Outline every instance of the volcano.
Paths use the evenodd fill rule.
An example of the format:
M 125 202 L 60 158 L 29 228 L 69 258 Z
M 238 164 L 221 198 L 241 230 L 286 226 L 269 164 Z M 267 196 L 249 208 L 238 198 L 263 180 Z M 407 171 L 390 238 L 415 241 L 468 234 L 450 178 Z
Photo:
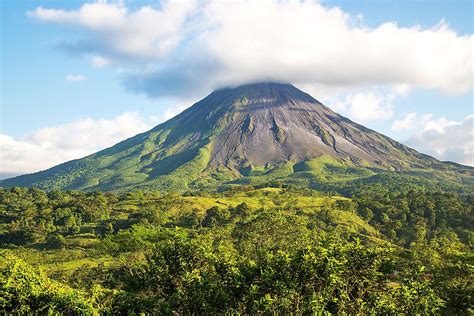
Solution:
M 321 176 L 331 174 L 335 180 L 342 177 L 346 180 L 368 177 L 381 172 L 420 173 L 440 172 L 444 174 L 472 178 L 473 168 L 439 161 L 354 122 L 336 113 L 309 95 L 290 84 L 266 82 L 216 90 L 178 115 L 148 131 L 123 141 L 111 147 L 81 159 L 70 161 L 47 170 L 2 181 L 2 187 L 21 186 L 36 187 L 44 189 L 125 190 L 139 188 L 169 190 L 183 190 L 196 187 L 209 187 L 235 183 L 251 183 L 255 181 L 278 180 L 282 182 L 314 177 L 313 181 L 322 180 Z

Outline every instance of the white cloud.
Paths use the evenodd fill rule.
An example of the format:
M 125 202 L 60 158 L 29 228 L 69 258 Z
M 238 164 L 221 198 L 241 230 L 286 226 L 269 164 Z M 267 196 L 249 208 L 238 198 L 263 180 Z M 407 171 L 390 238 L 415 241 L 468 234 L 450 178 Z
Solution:
M 93 65 L 98 68 L 101 68 L 109 66 L 113 63 L 112 60 L 109 59 L 101 56 L 92 56 L 91 60 Z
M 433 116 L 432 114 L 419 115 L 418 113 L 414 112 L 405 114 L 401 119 L 393 121 L 393 123 L 391 129 L 395 131 L 412 130 L 418 128 L 418 129 L 423 126 L 428 122 L 432 120 Z
M 407 129 L 411 129 L 414 124 L 417 120 L 417 114 L 416 112 L 412 112 L 407 114 L 402 118 L 398 120 L 395 120 L 392 125 L 392 130 L 397 131 L 405 130 Z
M 349 94 L 343 99 L 336 99 L 329 102 L 330 106 L 337 111 L 348 116 L 358 122 L 363 123 L 370 121 L 374 121 L 387 120 L 393 116 L 393 109 L 391 102 L 394 97 L 392 94 L 384 95 L 373 92 L 368 92 L 364 93 Z
M 423 130 L 424 132 L 429 131 L 433 131 L 439 133 L 445 133 L 446 129 L 447 129 L 454 126 L 458 126 L 463 124 L 463 122 L 451 121 L 443 117 L 440 118 L 436 120 L 428 120 L 425 124 L 425 126 Z M 473 118 L 468 116 L 465 120 L 470 120 Z M 468 135 L 470 135 L 469 132 Z
M 352 16 L 338 8 L 327 6 L 316 1 L 285 0 L 231 1 L 209 0 L 196 2 L 192 1 L 165 1 L 160 8 L 146 6 L 135 9 L 128 8 L 123 4 L 100 2 L 85 4 L 76 10 L 45 9 L 40 7 L 28 14 L 38 20 L 81 28 L 89 33 L 86 39 L 64 46 L 79 52 L 117 61 L 135 71 L 126 82 L 128 88 L 154 96 L 199 94 L 220 85 L 260 80 L 288 81 L 298 84 L 318 84 L 332 86 L 388 85 L 398 87 L 400 93 L 417 87 L 440 90 L 449 93 L 463 93 L 473 88 L 473 35 L 460 36 L 443 21 L 430 28 L 397 26 L 396 22 L 388 22 L 375 27 L 366 26 L 360 16 Z M 137 66 L 138 61 L 145 67 Z
M 111 119 L 95 119 L 87 118 L 56 126 L 35 130 L 19 140 L 4 134 L 0 134 L 0 174 L 23 174 L 43 170 L 69 160 L 80 158 L 113 145 L 118 142 L 149 129 L 157 123 L 153 118 L 145 118 L 136 113 L 126 113 Z
M 79 82 L 84 81 L 88 79 L 86 76 L 78 74 L 68 74 L 65 79 L 68 81 L 73 82 Z
M 433 119 L 431 114 L 419 116 L 415 112 L 404 116 L 407 122 L 406 126 L 410 129 L 415 129 L 420 130 L 405 142 L 421 152 L 429 154 L 441 160 L 446 160 L 468 165 L 474 166 L 474 115 L 470 115 L 466 117 L 461 121 L 452 121 L 442 117 L 437 119 Z M 397 127 L 405 127 L 402 119 Z
M 159 121 L 163 121 L 171 119 L 185 110 L 195 103 L 195 101 L 191 99 L 187 100 L 181 101 L 176 102 L 167 108 L 159 120 Z
M 182 26 L 188 13 L 195 7 L 193 1 L 163 1 L 161 10 L 157 10 L 149 6 L 144 6 L 134 11 L 127 10 L 123 3 L 108 3 L 104 0 L 99 2 L 83 4 L 78 10 L 45 9 L 40 6 L 33 11 L 29 11 L 28 15 L 42 21 L 58 23 L 83 28 L 96 36 L 90 41 L 83 41 L 69 47 L 85 52 L 92 53 L 96 51 L 124 57 L 139 58 L 159 58 L 166 54 L 179 43 L 183 34 Z

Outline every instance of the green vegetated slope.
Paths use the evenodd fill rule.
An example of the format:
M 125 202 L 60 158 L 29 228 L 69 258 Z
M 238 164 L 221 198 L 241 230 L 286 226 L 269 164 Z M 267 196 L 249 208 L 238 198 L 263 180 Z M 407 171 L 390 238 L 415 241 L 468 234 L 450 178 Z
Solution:
M 110 313 L 114 314 L 133 313 L 171 314 L 235 312 L 248 314 L 277 312 L 375 314 L 467 314 L 472 313 L 473 291 L 474 196 L 464 193 L 448 193 L 403 183 L 394 188 L 384 185 L 350 187 L 351 198 L 330 195 L 305 188 L 282 187 L 276 182 L 277 187 L 254 187 L 247 185 L 235 185 L 219 193 L 194 190 L 185 194 L 136 191 L 121 194 L 71 191 L 44 191 L 22 188 L 0 189 L 0 308 L 8 312 L 27 313 L 31 312 L 77 314 Z M 318 163 L 300 167 L 309 172 L 319 167 Z
M 190 189 L 211 188 L 219 189 L 234 184 L 251 184 L 255 185 L 278 181 L 321 189 L 360 179 L 378 180 L 377 175 L 386 174 L 397 174 L 420 178 L 436 185 L 442 183 L 453 187 L 468 186 L 472 189 L 474 176 L 473 168 L 451 163 L 444 163 L 418 152 L 374 131 L 353 122 L 334 112 L 307 94 L 288 84 L 260 83 L 215 91 L 177 116 L 149 131 L 123 141 L 114 146 L 84 158 L 68 162 L 44 171 L 1 181 L 0 186 L 5 187 L 20 186 L 35 187 L 47 190 L 63 189 L 96 190 L 122 192 L 134 189 L 142 189 L 183 192 Z

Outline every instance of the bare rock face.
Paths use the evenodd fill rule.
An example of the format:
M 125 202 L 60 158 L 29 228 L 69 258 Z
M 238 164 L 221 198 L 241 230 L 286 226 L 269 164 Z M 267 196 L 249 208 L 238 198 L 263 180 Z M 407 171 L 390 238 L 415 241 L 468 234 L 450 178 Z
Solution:
M 352 162 L 357 165 L 370 166 L 385 169 L 402 169 L 413 165 L 426 164 L 426 157 L 409 148 L 386 137 L 353 122 L 337 114 L 309 95 L 289 84 L 273 83 L 258 83 L 233 88 L 218 90 L 194 106 L 198 108 L 182 113 L 178 119 L 184 121 L 190 121 L 192 117 L 208 121 L 199 125 L 212 127 L 214 123 L 222 126 L 211 139 L 212 151 L 209 167 L 223 167 L 236 170 L 249 165 L 256 166 L 276 166 L 290 161 L 299 162 L 324 155 Z M 198 115 L 201 111 L 210 115 Z
M 111 147 L 84 158 L 68 162 L 44 171 L 1 181 L 0 186 L 33 186 L 45 189 L 126 190 L 135 188 L 184 189 L 199 182 L 205 184 L 209 176 L 214 184 L 244 176 L 249 168 L 277 169 L 281 166 L 293 166 L 321 156 L 327 156 L 351 166 L 385 170 L 453 170 L 472 176 L 473 168 L 440 162 L 433 158 L 419 153 L 387 137 L 353 122 L 331 110 L 309 95 L 289 84 L 265 82 L 217 90 L 175 117 L 149 131 L 123 141 Z

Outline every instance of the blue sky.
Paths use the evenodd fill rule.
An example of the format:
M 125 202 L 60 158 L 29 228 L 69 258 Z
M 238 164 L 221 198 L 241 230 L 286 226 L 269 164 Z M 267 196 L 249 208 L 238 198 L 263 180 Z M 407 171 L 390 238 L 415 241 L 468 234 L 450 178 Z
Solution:
M 17 174 L 40 170 L 66 160 L 83 156 L 146 129 L 172 116 L 220 86 L 266 79 L 292 82 L 343 115 L 443 160 L 474 164 L 473 151 L 473 6 L 472 1 L 284 1 L 269 1 L 253 6 L 244 1 L 113 1 L 97 3 L 82 1 L 25 1 L 3 0 L 2 5 L 1 70 L 1 107 L 0 144 L 2 152 L 0 174 Z M 79 132 L 85 133 L 81 139 L 76 139 Z

